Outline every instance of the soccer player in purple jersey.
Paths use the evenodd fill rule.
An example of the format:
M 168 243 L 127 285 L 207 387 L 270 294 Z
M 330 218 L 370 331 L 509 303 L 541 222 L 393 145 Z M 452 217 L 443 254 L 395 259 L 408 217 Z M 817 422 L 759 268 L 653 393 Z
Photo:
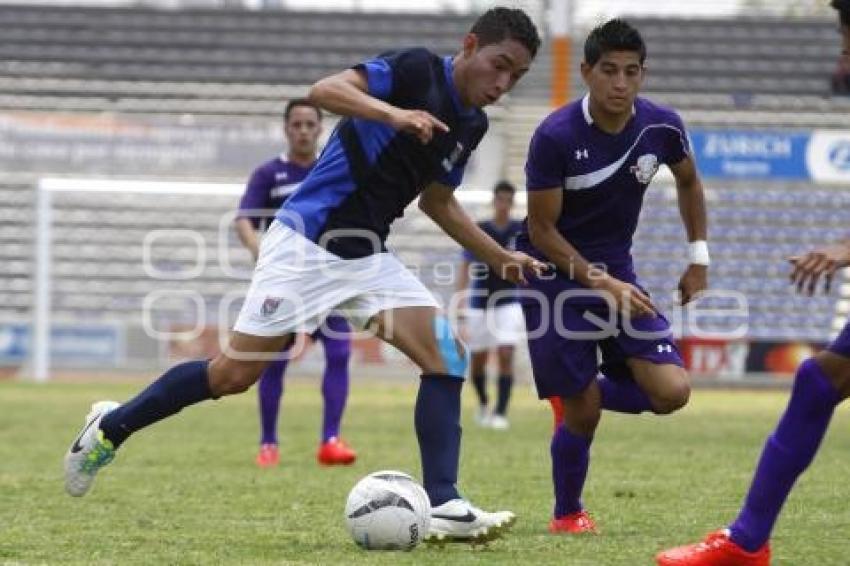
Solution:
M 782 507 L 797 479 L 811 463 L 825 434 L 836 406 L 850 395 L 850 322 L 828 348 L 802 363 L 797 370 L 788 405 L 776 428 L 766 441 L 748 493 L 738 516 L 730 526 L 710 534 L 701 542 L 663 551 L 655 557 L 659 566 L 769 566 L 771 553 L 769 538 Z M 850 266 L 850 239 L 790 259 L 793 268 L 789 278 L 799 291 L 813 295 L 821 278 L 825 278 L 825 290 L 829 290 L 836 270 Z M 831 4 L 838 12 L 843 45 L 843 57 L 850 64 L 850 0 L 833 0 Z
M 235 226 L 240 239 L 256 261 L 259 254 L 258 229 L 265 231 L 278 210 L 306 177 L 316 162 L 322 115 L 321 109 L 307 99 L 293 99 L 287 105 L 284 112 L 284 132 L 288 145 L 288 154 L 278 156 L 258 167 L 252 174 L 240 203 Z M 351 348 L 348 323 L 342 316 L 331 315 L 311 337 L 323 344 L 326 361 L 322 384 L 324 407 L 321 440 L 316 459 L 323 465 L 350 464 L 356 460 L 356 454 L 340 437 L 340 425 L 348 395 L 349 379 L 348 367 Z M 264 468 L 279 465 L 279 453 L 277 431 L 278 417 L 288 356 L 284 355 L 280 359 L 272 361 L 263 372 L 258 384 L 258 396 L 261 426 L 260 449 L 256 458 L 257 465 Z
M 667 165 L 675 177 L 681 213 L 690 243 L 690 262 L 679 283 L 682 303 L 687 303 L 707 286 L 706 215 L 703 188 L 692 157 L 683 123 L 674 111 L 637 96 L 643 80 L 646 47 L 638 31 L 623 20 L 612 20 L 594 29 L 586 40 L 581 71 L 590 93 L 552 113 L 539 126 L 532 137 L 527 162 L 528 217 L 517 248 L 554 264 L 552 274 L 531 280 L 531 293 L 523 293 L 522 302 L 534 377 L 540 399 L 562 398 L 563 424 L 556 429 L 551 442 L 552 472 L 555 495 L 554 515 L 549 526 L 551 532 L 595 532 L 595 525 L 582 504 L 581 495 L 589 464 L 589 451 L 602 409 L 624 413 L 672 413 L 689 401 L 689 382 L 679 351 L 671 336 L 669 323 L 637 281 L 630 253 L 645 191 L 661 164 Z M 602 364 L 598 366 L 597 349 L 601 350 Z
M 480 16 L 463 39 L 462 47 L 456 55 L 441 57 L 422 47 L 388 52 L 317 82 L 310 88 L 310 98 L 322 108 L 343 116 L 311 172 L 280 210 L 262 242 L 250 288 L 227 347 L 213 360 L 177 364 L 127 403 L 96 402 L 65 456 L 65 489 L 73 497 L 87 494 L 99 469 L 111 462 L 120 446 L 132 434 L 196 403 L 245 391 L 256 382 L 269 361 L 299 332 L 310 332 L 333 311 L 343 312 L 350 321 L 370 330 L 408 356 L 422 371 L 413 417 L 422 466 L 423 485 L 431 501 L 431 522 L 425 538 L 479 543 L 497 538 L 516 521 L 510 511 L 485 512 L 462 497 L 457 488 L 461 434 L 460 421 L 461 391 L 467 364 L 465 351 L 432 293 L 385 246 L 391 225 L 418 196 L 420 208 L 463 247 L 515 283 L 525 283 L 527 273 L 540 273 L 545 265 L 524 253 L 505 250 L 475 224 L 452 193 L 461 183 L 466 163 L 489 127 L 483 108 L 498 101 L 528 70 L 541 42 L 536 29 L 527 15 L 520 9 L 492 8 Z

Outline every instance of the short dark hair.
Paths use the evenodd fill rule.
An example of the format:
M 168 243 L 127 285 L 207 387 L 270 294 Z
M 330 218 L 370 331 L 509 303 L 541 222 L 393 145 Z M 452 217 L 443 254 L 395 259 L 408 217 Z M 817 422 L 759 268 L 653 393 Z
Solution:
M 501 192 L 510 193 L 512 197 L 515 194 L 516 190 L 515 186 L 510 182 L 506 180 L 501 180 L 494 186 L 493 190 L 493 194 L 495 195 Z
M 494 7 L 483 13 L 472 26 L 470 32 L 478 37 L 480 47 L 500 42 L 506 39 L 513 39 L 528 49 L 533 59 L 542 43 L 536 27 L 527 14 L 520 9 L 501 7 Z
M 846 26 L 850 26 L 850 0 L 832 0 L 831 7 L 835 9 L 839 12 L 839 17 L 841 25 Z
M 595 65 L 605 53 L 616 51 L 632 51 L 638 53 L 641 66 L 643 65 L 647 54 L 645 43 L 638 30 L 622 19 L 612 19 L 593 29 L 586 39 L 584 47 L 584 58 L 586 63 L 591 66 Z
M 321 121 L 322 117 L 323 117 L 321 108 L 317 105 L 306 98 L 296 98 L 290 100 L 287 104 L 284 111 L 284 121 L 288 122 L 293 109 L 299 107 L 308 107 L 313 109 L 316 111 L 318 119 Z

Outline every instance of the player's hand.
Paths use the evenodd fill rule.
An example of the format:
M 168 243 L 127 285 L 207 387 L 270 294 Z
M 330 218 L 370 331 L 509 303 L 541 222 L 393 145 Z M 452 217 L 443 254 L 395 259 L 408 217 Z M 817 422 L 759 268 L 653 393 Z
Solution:
M 513 252 L 507 252 L 506 258 L 498 268 L 499 276 L 507 281 L 524 286 L 528 284 L 526 273 L 532 273 L 539 277 L 548 269 L 548 265 L 524 253 L 515 251 Z
M 657 312 L 655 307 L 648 296 L 636 286 L 617 279 L 608 275 L 598 289 L 604 291 L 616 306 L 618 311 L 629 318 L 648 317 L 654 318 Z
M 680 305 L 686 305 L 708 288 L 707 276 L 708 268 L 704 265 L 691 264 L 680 279 L 678 287 L 680 294 Z
M 414 136 L 423 144 L 429 143 L 434 136 L 436 132 L 440 131 L 445 133 L 449 132 L 449 127 L 444 123 L 426 111 L 418 110 L 409 110 L 399 109 L 390 118 L 390 124 L 394 129 L 405 132 Z
M 850 265 L 850 241 L 840 243 L 827 246 L 811 251 L 802 256 L 793 256 L 787 260 L 794 266 L 790 276 L 791 283 L 795 285 L 799 293 L 806 293 L 810 296 L 814 294 L 820 278 L 824 277 L 824 292 L 830 292 L 834 275 L 837 270 Z

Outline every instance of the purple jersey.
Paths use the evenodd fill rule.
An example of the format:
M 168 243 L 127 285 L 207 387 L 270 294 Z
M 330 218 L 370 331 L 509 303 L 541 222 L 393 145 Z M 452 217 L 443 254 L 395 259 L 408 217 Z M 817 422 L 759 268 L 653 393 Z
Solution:
M 636 98 L 632 118 L 618 135 L 606 133 L 594 125 L 589 109 L 589 96 L 554 111 L 537 127 L 531 142 L 526 167 L 527 191 L 557 188 L 563 189 L 563 206 L 556 225 L 559 231 L 589 262 L 606 264 L 615 271 L 631 271 L 631 243 L 636 229 L 645 191 L 661 164 L 675 164 L 691 154 L 683 123 L 675 111 L 641 98 Z M 530 243 L 527 222 L 518 240 L 518 248 L 541 257 Z
M 266 228 L 286 199 L 294 193 L 311 169 L 284 160 L 282 156 L 278 156 L 260 166 L 253 172 L 240 202 L 238 217 L 248 218 L 256 228 Z M 265 211 L 259 215 L 257 211 Z

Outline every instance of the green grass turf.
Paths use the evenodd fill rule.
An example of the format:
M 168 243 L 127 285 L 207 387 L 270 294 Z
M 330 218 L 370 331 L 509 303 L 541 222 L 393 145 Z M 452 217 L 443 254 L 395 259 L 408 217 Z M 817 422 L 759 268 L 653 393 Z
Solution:
M 547 407 L 533 399 L 527 387 L 517 389 L 510 432 L 481 431 L 472 424 L 472 391 L 465 391 L 465 428 L 461 475 L 462 489 L 473 502 L 487 509 L 508 508 L 518 513 L 519 521 L 508 537 L 480 549 L 455 544 L 441 549 L 422 546 L 407 554 L 366 552 L 354 546 L 343 527 L 342 512 L 347 492 L 359 477 L 379 469 L 399 469 L 419 475 L 418 453 L 412 428 L 413 383 L 400 379 L 398 383 L 355 382 L 344 424 L 345 435 L 361 456 L 353 468 L 320 469 L 314 461 L 321 407 L 317 383 L 300 379 L 288 384 L 282 419 L 282 466 L 275 470 L 258 470 L 253 463 L 257 433 L 254 393 L 193 408 L 132 438 L 84 499 L 67 498 L 62 489 L 61 458 L 80 426 L 91 401 L 102 398 L 124 399 L 137 390 L 140 383 L 48 384 L 0 383 L 0 564 L 215 564 L 489 564 L 648 565 L 659 548 L 692 540 L 734 518 L 762 443 L 784 406 L 786 393 L 696 391 L 687 410 L 670 417 L 604 415 L 596 440 L 585 500 L 603 530 L 600 537 L 553 537 L 545 533 L 551 507 L 548 446 L 550 419 Z M 801 480 L 789 501 L 774 537 L 775 565 L 849 564 L 850 507 L 847 502 L 850 453 L 850 411 L 839 410 L 815 466 Z

